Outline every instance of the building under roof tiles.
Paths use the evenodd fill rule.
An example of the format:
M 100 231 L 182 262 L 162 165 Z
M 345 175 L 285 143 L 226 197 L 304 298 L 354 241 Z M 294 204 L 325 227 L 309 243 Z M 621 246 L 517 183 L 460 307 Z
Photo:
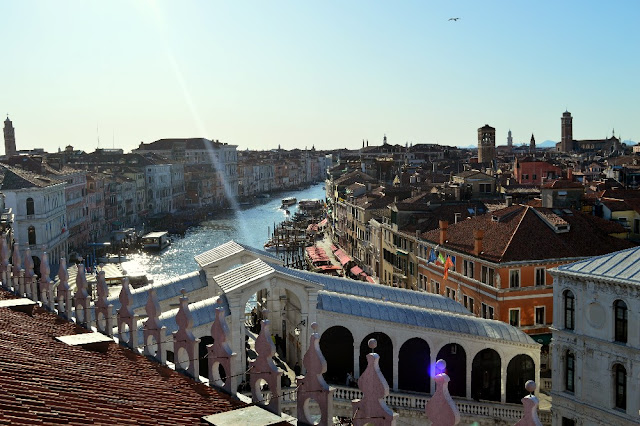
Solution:
M 239 408 L 246 405 L 220 392 L 133 352 L 114 342 L 108 345 L 106 352 L 97 352 L 60 342 L 54 337 L 86 333 L 85 329 L 63 320 L 37 306 L 32 316 L 0 307 L 0 388 L 3 396 L 0 406 L 0 424 L 67 424 L 71 425 L 94 424 L 108 424 L 187 425 L 202 424 L 201 417 Z M 4 290 L 0 290 L 0 299 L 15 297 Z
M 492 213 L 449 225 L 447 231 L 447 241 L 443 246 L 465 253 L 474 253 L 474 230 L 484 230 L 481 258 L 497 262 L 512 262 L 549 259 L 577 258 L 608 253 L 633 246 L 632 242 L 610 236 L 624 231 L 619 224 L 573 210 L 567 209 L 546 209 L 520 205 L 514 205 Z M 440 230 L 433 230 L 421 235 L 426 241 L 439 242 Z M 561 229 L 549 219 L 550 214 L 563 220 L 567 225 L 565 229 Z
M 11 166 L 4 164 L 0 164 L 0 189 L 5 190 L 17 190 L 31 188 L 42 188 L 62 183 L 61 181 L 47 177 L 16 167 Z

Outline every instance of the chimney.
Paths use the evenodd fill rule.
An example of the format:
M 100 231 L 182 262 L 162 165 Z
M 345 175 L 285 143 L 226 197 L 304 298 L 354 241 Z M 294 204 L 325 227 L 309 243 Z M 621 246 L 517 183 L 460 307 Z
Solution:
M 571 183 L 573 180 L 573 170 L 572 168 L 568 168 L 567 171 L 567 178 Z
M 509 207 L 512 205 L 512 196 L 505 196 L 505 198 L 506 206 Z
M 457 224 L 461 216 L 461 213 L 457 212 L 454 215 L 454 223 Z
M 440 239 L 439 244 L 441 245 L 445 244 L 445 243 L 447 239 L 447 235 L 448 221 L 441 220 L 439 221 L 440 233 Z
M 482 242 L 484 234 L 483 230 L 478 229 L 473 231 L 474 237 L 474 254 L 475 256 L 479 256 L 482 251 L 483 247 L 483 243 Z

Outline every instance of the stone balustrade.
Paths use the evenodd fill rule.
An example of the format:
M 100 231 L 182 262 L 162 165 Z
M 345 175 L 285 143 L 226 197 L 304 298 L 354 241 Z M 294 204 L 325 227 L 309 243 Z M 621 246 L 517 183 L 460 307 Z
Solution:
M 496 419 L 509 423 L 514 423 L 522 418 L 524 413 L 523 406 L 519 404 L 513 404 L 493 402 L 479 402 L 461 398 L 453 397 L 462 418 L 467 419 L 481 418 Z M 397 411 L 407 411 L 424 412 L 425 406 L 432 396 L 424 395 L 398 393 L 392 392 L 384 399 L 389 407 Z M 333 400 L 337 408 L 350 409 L 352 399 L 362 399 L 363 393 L 358 388 L 332 385 L 335 389 Z M 283 410 L 294 412 L 296 405 L 296 396 L 295 392 L 288 393 L 289 388 L 285 388 L 281 390 L 284 395 L 281 402 Z M 550 411 L 544 411 L 540 410 L 538 414 L 542 425 L 552 425 L 552 415 Z M 262 391 L 265 398 L 270 397 L 270 392 Z M 338 410 L 335 415 L 340 415 L 344 410 Z

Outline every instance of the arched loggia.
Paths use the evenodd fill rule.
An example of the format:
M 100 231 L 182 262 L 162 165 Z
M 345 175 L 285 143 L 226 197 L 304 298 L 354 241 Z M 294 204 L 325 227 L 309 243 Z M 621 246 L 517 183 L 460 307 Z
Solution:
M 389 336 L 380 332 L 374 332 L 365 337 L 362 341 L 360 347 L 360 357 L 359 361 L 360 367 L 360 375 L 363 374 L 368 364 L 366 356 L 371 350 L 368 345 L 368 341 L 373 338 L 377 340 L 377 346 L 374 351 L 380 356 L 379 365 L 381 371 L 387 382 L 390 388 L 393 386 L 393 345 Z
M 347 375 L 349 374 L 353 376 L 354 370 L 354 339 L 350 331 L 346 328 L 342 326 L 333 326 L 324 331 L 321 336 L 320 343 L 320 348 L 327 362 L 327 372 L 324 374 L 325 380 L 331 383 L 342 385 L 346 385 Z
M 426 341 L 420 338 L 411 338 L 402 345 L 399 352 L 398 363 L 398 388 L 401 390 L 430 393 L 430 348 Z
M 449 386 L 449 393 L 453 396 L 466 397 L 466 382 L 467 378 L 466 363 L 466 353 L 464 349 L 460 344 L 452 343 L 444 346 L 438 353 L 437 360 L 441 359 L 446 362 L 446 372 L 450 379 Z
M 477 354 L 474 359 L 472 365 L 472 397 L 477 400 L 481 399 L 486 400 L 499 402 L 501 398 L 501 360 L 499 355 L 494 349 L 484 349 Z
M 520 403 L 522 398 L 529 394 L 524 387 L 527 380 L 535 380 L 535 365 L 533 360 L 529 355 L 521 354 L 514 357 L 509 363 L 507 369 L 506 398 L 506 402 L 511 403 Z

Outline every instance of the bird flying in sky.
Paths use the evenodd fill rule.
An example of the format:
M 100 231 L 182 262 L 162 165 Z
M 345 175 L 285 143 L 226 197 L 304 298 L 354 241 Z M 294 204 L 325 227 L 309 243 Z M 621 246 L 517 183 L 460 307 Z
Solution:
M 456 21 L 460 19 L 459 17 L 451 17 L 453 18 L 449 18 L 448 21 Z

